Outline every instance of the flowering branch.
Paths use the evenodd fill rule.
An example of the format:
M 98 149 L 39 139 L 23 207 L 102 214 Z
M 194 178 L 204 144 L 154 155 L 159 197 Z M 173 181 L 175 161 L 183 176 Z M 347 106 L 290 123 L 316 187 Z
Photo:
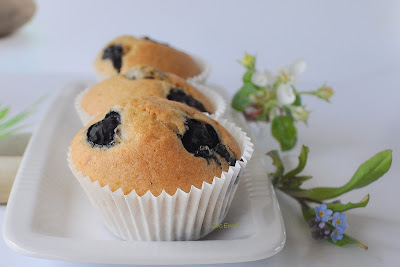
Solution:
M 300 92 L 296 90 L 294 86 L 297 82 L 301 73 L 305 72 L 306 66 L 306 62 L 302 59 L 295 60 L 291 65 L 278 68 L 277 75 L 267 70 L 260 72 L 256 70 L 256 58 L 246 53 L 240 63 L 247 69 L 243 77 L 243 86 L 235 95 L 232 102 L 232 107 L 237 110 L 243 112 L 247 119 L 271 122 L 271 131 L 273 136 L 280 144 L 282 151 L 293 149 L 297 141 L 297 131 L 294 122 L 300 121 L 307 122 L 309 114 L 302 102 L 301 95 L 313 95 L 328 102 L 333 95 L 333 91 L 330 87 L 323 85 L 315 91 L 308 91 Z
M 276 168 L 275 173 L 269 173 L 274 187 L 298 201 L 302 209 L 302 213 L 304 218 L 312 229 L 312 237 L 315 239 L 324 239 L 336 245 L 341 246 L 352 244 L 367 250 L 368 247 L 356 239 L 344 233 L 348 226 L 346 222 L 346 216 L 345 211 L 352 209 L 366 206 L 369 201 L 368 193 L 360 202 L 343 204 L 339 201 L 335 201 L 330 203 L 322 202 L 325 200 L 334 198 L 352 190 L 366 186 L 380 178 L 390 169 L 392 160 L 392 152 L 389 150 L 385 150 L 377 154 L 362 164 L 357 170 L 349 182 L 340 187 L 320 187 L 308 189 L 304 189 L 300 188 L 303 182 L 312 178 L 312 176 L 305 176 L 299 175 L 303 170 L 307 162 L 309 148 L 303 145 L 299 158 L 298 166 L 294 169 L 284 174 L 285 170 L 282 161 L 279 156 L 278 152 L 275 150 L 266 153 L 271 157 Z

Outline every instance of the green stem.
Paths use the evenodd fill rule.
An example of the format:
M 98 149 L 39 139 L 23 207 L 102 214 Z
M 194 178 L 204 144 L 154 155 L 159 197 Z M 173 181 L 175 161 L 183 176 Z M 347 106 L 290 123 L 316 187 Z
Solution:
M 306 95 L 316 95 L 316 91 L 301 91 L 296 93 L 299 93 L 297 94 Z
M 292 195 L 291 192 L 288 191 L 281 187 L 275 187 L 278 189 L 282 192 L 295 199 L 301 204 L 301 202 L 302 202 L 306 201 L 315 203 L 320 204 L 324 203 L 323 202 L 319 200 L 314 199 L 306 197 L 300 197 Z

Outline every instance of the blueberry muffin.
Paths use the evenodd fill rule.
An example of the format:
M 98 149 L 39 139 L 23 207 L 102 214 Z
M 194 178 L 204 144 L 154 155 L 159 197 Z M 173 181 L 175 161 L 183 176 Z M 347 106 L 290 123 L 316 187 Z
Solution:
M 76 135 L 71 143 L 71 157 L 73 165 L 85 176 L 90 177 L 92 182 L 98 181 L 101 187 L 108 185 L 113 192 L 121 188 L 123 193 L 127 196 L 133 189 L 141 197 L 149 190 L 154 196 L 159 196 L 163 190 L 170 195 L 174 195 L 178 188 L 187 193 L 194 187 L 201 188 L 204 181 L 211 184 L 215 176 L 219 177 L 223 171 L 227 171 L 230 166 L 235 166 L 236 161 L 241 158 L 241 150 L 238 143 L 232 136 L 221 124 L 200 112 L 184 104 L 152 96 L 142 96 L 130 99 L 114 106 L 107 112 L 99 116 Z
M 132 36 L 122 36 L 113 40 L 102 49 L 95 60 L 94 66 L 97 71 L 103 75 L 110 76 L 120 73 L 124 74 L 132 67 L 138 65 L 151 65 L 161 70 L 161 71 L 173 73 L 185 79 L 197 76 L 202 73 L 202 69 L 191 56 L 168 45 L 163 43 L 159 43 L 146 37 L 139 39 Z
M 113 106 L 124 100 L 137 96 L 142 96 L 147 95 L 160 97 L 186 104 L 202 112 L 214 113 L 216 109 L 210 101 L 200 92 L 194 87 L 181 78 L 173 74 L 164 73 L 150 66 L 138 66 L 130 69 L 126 75 L 115 75 L 97 84 L 84 93 L 83 97 L 79 100 L 78 114 L 80 109 L 91 117 L 96 116 L 108 110 Z

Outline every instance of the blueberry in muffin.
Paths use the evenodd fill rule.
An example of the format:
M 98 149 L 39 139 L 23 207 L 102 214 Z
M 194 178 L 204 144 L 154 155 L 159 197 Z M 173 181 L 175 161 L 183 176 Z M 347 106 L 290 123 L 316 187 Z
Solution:
M 96 146 L 101 147 L 110 147 L 114 145 L 116 141 L 115 134 L 116 136 L 116 129 L 121 123 L 119 112 L 111 111 L 105 115 L 104 119 L 90 126 L 87 131 L 87 141 L 92 147 Z
M 123 47 L 120 45 L 111 45 L 105 49 L 102 58 L 103 60 L 110 59 L 113 65 L 113 66 L 119 74 L 122 64 L 122 59 Z

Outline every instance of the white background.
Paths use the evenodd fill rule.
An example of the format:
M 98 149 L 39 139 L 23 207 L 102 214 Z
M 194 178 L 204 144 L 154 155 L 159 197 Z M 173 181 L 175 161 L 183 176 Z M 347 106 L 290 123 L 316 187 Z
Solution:
M 257 55 L 258 67 L 274 69 L 299 57 L 306 58 L 309 67 L 301 79 L 298 90 L 310 90 L 326 81 L 336 92 L 331 105 L 309 98 L 303 100 L 312 112 L 308 128 L 301 126 L 299 142 L 309 145 L 311 150 L 309 164 L 305 172 L 316 177 L 305 186 L 325 185 L 337 186 L 346 182 L 362 162 L 382 149 L 393 148 L 393 168 L 384 178 L 372 185 L 344 196 L 345 201 L 358 201 L 367 193 L 371 193 L 371 201 L 367 208 L 348 212 L 349 234 L 362 240 L 370 246 L 367 252 L 355 247 L 341 248 L 312 240 L 296 203 L 281 195 L 279 197 L 287 231 L 287 243 L 282 252 L 272 258 L 253 263 L 260 266 L 313 265 L 392 266 L 398 264 L 400 247 L 399 181 L 400 87 L 400 1 L 153 1 L 44 1 L 37 1 L 38 9 L 35 17 L 26 27 L 13 35 L 0 39 L 0 103 L 13 106 L 15 113 L 47 92 L 52 96 L 67 83 L 81 78 L 93 79 L 92 63 L 100 48 L 111 39 L 122 34 L 147 35 L 203 57 L 212 64 L 213 70 L 209 80 L 223 86 L 233 94 L 239 88 L 243 69 L 237 62 L 245 51 Z M 24 257 L 12 251 L 0 239 L 0 266 L 91 266 L 95 265 L 51 261 Z M 44 111 L 51 96 L 30 119 L 32 130 Z M 0 205 L 0 223 L 3 219 L 6 207 Z

